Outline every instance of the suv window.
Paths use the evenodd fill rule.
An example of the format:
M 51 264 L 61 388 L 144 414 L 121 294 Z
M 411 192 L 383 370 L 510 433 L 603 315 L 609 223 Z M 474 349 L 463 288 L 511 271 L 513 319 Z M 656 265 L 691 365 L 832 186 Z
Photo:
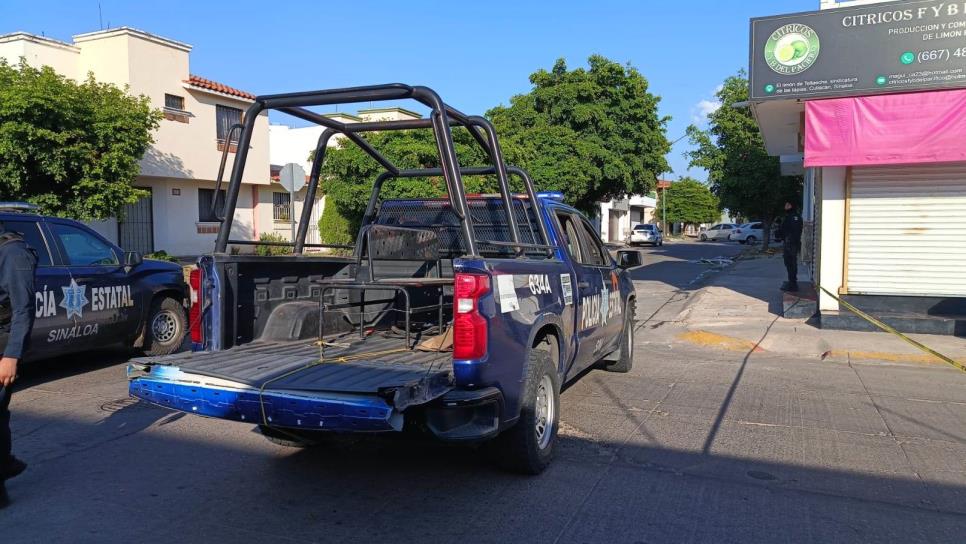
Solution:
M 562 234 L 564 238 L 563 242 L 572 258 L 579 262 L 583 262 L 582 256 L 579 243 L 579 237 L 575 226 L 572 217 L 568 214 L 564 212 L 558 212 L 556 215 L 562 229 Z
M 719 230 L 721 227 L 721 225 L 713 225 L 707 230 Z
M 112 247 L 97 237 L 82 229 L 73 226 L 57 223 L 50 223 L 51 229 L 62 245 L 68 264 L 76 266 L 103 265 L 118 265 L 119 261 Z
M 751 230 L 752 229 L 756 229 L 759 230 L 763 227 L 762 223 L 754 223 L 750 225 Z
M 24 239 L 25 243 L 37 253 L 38 261 L 38 266 L 52 266 L 50 251 L 36 221 L 1 221 L 5 230 L 19 233 Z
M 606 266 L 609 262 L 609 257 L 599 237 L 586 221 L 579 221 L 585 242 L 585 264 L 596 266 Z
M 730 230 L 734 228 L 734 225 L 722 225 L 721 228 L 723 230 Z
M 653 231 L 654 229 L 653 225 L 647 224 L 639 224 L 635 226 L 635 230 L 640 230 Z

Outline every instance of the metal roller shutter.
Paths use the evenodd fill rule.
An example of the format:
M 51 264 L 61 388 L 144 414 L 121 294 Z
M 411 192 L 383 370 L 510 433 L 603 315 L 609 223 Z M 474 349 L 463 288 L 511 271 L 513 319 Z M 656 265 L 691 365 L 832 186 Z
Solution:
M 932 165 L 867 167 L 855 167 L 851 169 L 847 246 L 847 289 L 850 294 L 905 295 L 916 296 L 966 296 L 966 162 Z

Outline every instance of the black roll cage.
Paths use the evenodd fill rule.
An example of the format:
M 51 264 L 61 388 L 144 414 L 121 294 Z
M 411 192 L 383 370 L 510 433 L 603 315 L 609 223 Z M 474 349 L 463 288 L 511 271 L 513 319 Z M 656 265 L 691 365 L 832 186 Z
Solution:
M 246 112 L 243 125 L 232 125 L 229 136 L 237 130 L 241 130 L 225 200 L 223 214 L 215 216 L 221 223 L 216 241 L 215 253 L 225 253 L 229 244 L 255 244 L 260 242 L 230 240 L 230 234 L 243 174 L 255 124 L 259 113 L 268 110 L 275 110 L 326 127 L 319 137 L 294 245 L 294 254 L 301 255 L 306 247 L 348 247 L 305 243 L 312 212 L 318 190 L 320 174 L 329 140 L 336 134 L 341 134 L 357 145 L 386 170 L 375 180 L 363 221 L 364 226 L 373 220 L 381 188 L 387 179 L 442 176 L 446 183 L 449 203 L 460 222 L 468 256 L 478 256 L 478 243 L 513 247 L 519 257 L 528 249 L 539 249 L 551 255 L 554 248 L 550 245 L 544 222 L 538 217 L 536 223 L 544 244 L 520 243 L 519 226 L 513 212 L 513 200 L 508 179 L 510 173 L 520 177 L 536 213 L 536 196 L 531 178 L 523 169 L 505 164 L 495 129 L 485 117 L 467 115 L 444 103 L 438 94 L 428 87 L 394 83 L 379 85 L 259 96 Z M 496 175 L 512 241 L 476 240 L 462 180 L 463 175 Z M 368 132 L 379 131 L 422 129 L 433 129 L 440 160 L 440 168 L 400 169 L 371 145 L 361 134 Z M 304 108 L 316 106 L 397 100 L 412 99 L 431 109 L 429 118 L 406 120 L 344 123 Z M 492 166 L 460 168 L 450 126 L 464 126 L 489 157 Z M 226 145 L 223 152 L 213 203 L 217 200 L 228 151 L 230 146 Z

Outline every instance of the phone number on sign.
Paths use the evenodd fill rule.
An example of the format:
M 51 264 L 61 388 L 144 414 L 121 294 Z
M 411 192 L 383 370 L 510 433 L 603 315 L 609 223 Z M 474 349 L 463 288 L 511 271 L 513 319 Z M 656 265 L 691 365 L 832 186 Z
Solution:
M 916 60 L 920 63 L 924 63 L 948 61 L 953 58 L 966 58 L 966 47 L 960 47 L 962 48 L 950 49 L 937 49 L 920 51 L 916 56 Z

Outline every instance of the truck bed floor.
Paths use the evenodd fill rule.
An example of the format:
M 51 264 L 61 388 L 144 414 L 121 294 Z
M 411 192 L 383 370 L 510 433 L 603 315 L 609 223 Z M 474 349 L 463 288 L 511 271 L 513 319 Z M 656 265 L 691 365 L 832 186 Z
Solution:
M 321 351 L 315 340 L 295 342 L 255 342 L 218 352 L 197 352 L 157 358 L 140 358 L 135 362 L 174 366 L 185 372 L 224 379 L 259 388 L 267 385 L 274 390 L 324 391 L 352 393 L 372 393 L 382 389 L 410 384 L 425 378 L 445 379 L 451 372 L 451 353 L 445 352 L 402 351 L 380 354 L 403 346 L 403 341 L 373 335 L 364 342 L 359 341 L 345 348 L 325 347 L 325 360 L 330 362 L 321 362 Z M 364 357 L 365 353 L 374 353 L 372 358 L 362 358 L 339 362 L 338 357 Z

